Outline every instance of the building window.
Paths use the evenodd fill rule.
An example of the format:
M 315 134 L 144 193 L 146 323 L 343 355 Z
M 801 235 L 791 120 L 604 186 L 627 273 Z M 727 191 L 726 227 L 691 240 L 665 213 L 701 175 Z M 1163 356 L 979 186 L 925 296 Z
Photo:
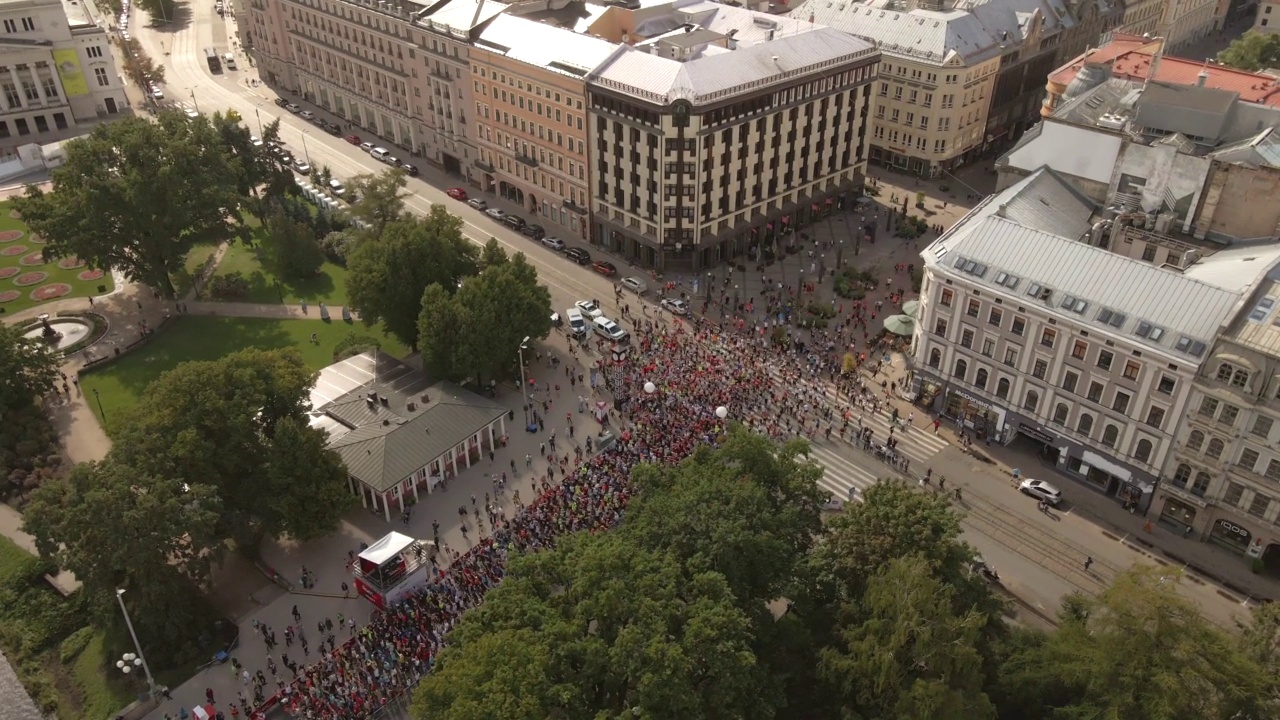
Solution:
M 954 294 L 953 290 L 944 288 L 941 293 L 940 298 L 940 304 L 945 307 L 952 307 L 954 299 Z
M 109 78 L 105 68 L 97 67 L 99 68 L 94 68 L 94 74 L 98 84 L 101 87 L 105 87 L 109 85 Z
M 965 348 L 972 348 L 974 337 L 974 330 L 967 328 L 963 328 L 960 340 L 960 345 Z
M 1138 441 L 1134 454 L 1134 458 L 1139 462 L 1145 463 L 1149 462 L 1153 449 L 1151 441 L 1145 438 Z
M 1101 443 L 1105 446 L 1114 449 L 1118 440 L 1119 432 L 1118 427 L 1112 424 L 1107 424 L 1102 434 Z
M 1093 422 L 1093 417 L 1086 413 L 1082 413 L 1078 421 L 1077 430 L 1078 433 L 1087 437 L 1091 433 Z
M 1026 322 L 1024 318 L 1015 315 L 1011 323 L 1011 332 L 1016 335 L 1022 336 L 1025 332 Z
M 1032 373 L 1033 377 L 1043 380 L 1045 378 L 1047 371 L 1047 361 L 1042 359 L 1036 359 L 1034 363 Z
M 963 359 L 957 359 L 954 366 L 954 371 L 953 373 L 954 377 L 964 380 L 967 373 L 967 362 Z
M 1203 444 L 1205 439 L 1204 433 L 1198 430 L 1192 430 L 1188 436 L 1186 444 L 1187 448 L 1198 453 Z
M 1082 360 L 1085 358 L 1088 350 L 1088 344 L 1082 340 L 1076 340 L 1073 344 L 1071 355 L 1074 358 Z
M 1220 439 L 1215 437 L 1210 439 L 1205 450 L 1204 454 L 1207 458 L 1214 459 L 1219 459 L 1221 456 L 1225 448 L 1224 442 Z
M 1268 466 L 1263 474 L 1267 479 L 1275 481 L 1280 481 L 1280 461 L 1273 459 L 1268 462 Z
M 984 356 L 989 358 L 993 356 L 995 344 L 994 340 L 987 338 L 983 340 L 982 352 L 981 352 Z
M 1229 482 L 1223 496 L 1223 500 L 1224 504 L 1235 507 L 1239 505 L 1244 493 L 1245 488 L 1240 484 L 1233 482 Z
M 1253 498 L 1248 509 L 1250 514 L 1260 518 L 1264 516 L 1271 502 L 1271 498 L 1260 493 L 1256 493 Z
M 1130 402 L 1131 398 L 1127 393 L 1117 391 L 1113 399 L 1112 409 L 1123 414 L 1123 413 L 1127 413 L 1128 406 Z
M 1145 424 L 1147 424 L 1158 429 L 1161 428 L 1165 415 L 1165 410 L 1158 406 L 1153 405 L 1149 409 Z
M 1002 323 L 1002 311 L 997 308 L 992 308 L 989 313 L 988 324 L 999 327 Z
M 1251 432 L 1253 435 L 1265 440 L 1269 437 L 1273 424 L 1273 420 L 1267 416 L 1258 415 L 1255 419 Z
M 1250 472 L 1254 472 L 1261 455 L 1256 451 L 1246 447 L 1241 453 L 1240 459 L 1237 464 L 1241 468 Z
M 1057 331 L 1051 328 L 1045 328 L 1042 333 L 1040 344 L 1051 349 L 1053 347 L 1056 339 Z
M 1241 388 L 1246 387 L 1249 378 L 1249 374 L 1246 370 L 1238 368 L 1228 363 L 1222 363 L 1219 367 L 1217 372 L 1216 379 L 1220 382 L 1227 383 L 1234 387 Z
M 1198 414 L 1205 417 L 1210 418 L 1214 417 L 1218 409 L 1219 403 L 1216 399 L 1207 396 L 1203 398 L 1198 410 Z
M 1218 417 L 1218 422 L 1228 426 L 1234 426 L 1240 411 L 1238 407 L 1228 404 L 1223 404 L 1222 409 Z
M 1026 394 L 1023 408 L 1034 413 L 1038 405 L 1038 393 L 1033 390 L 1029 390 Z
M 980 369 L 976 372 L 975 377 L 974 384 L 977 388 L 985 390 L 989 375 L 987 369 Z
M 941 357 L 941 353 L 939 349 L 935 348 L 930 351 L 928 364 L 932 368 L 937 369 L 940 367 Z
M 1157 392 L 1167 395 L 1172 395 L 1176 386 L 1176 381 L 1172 378 L 1166 375 L 1162 375 L 1160 380 L 1156 388 Z
M 1115 355 L 1111 352 L 1106 350 L 1100 350 L 1097 362 L 1097 367 L 1106 370 L 1110 370 Z
M 1126 361 L 1123 373 L 1123 377 L 1128 380 L 1136 381 L 1140 371 L 1140 365 L 1136 361 L 1130 360 L 1126 360 Z
M 90 46 L 86 48 L 86 55 L 90 58 L 103 58 L 103 53 L 101 46 Z
M 1056 405 L 1052 419 L 1052 422 L 1059 425 L 1064 425 L 1067 421 L 1069 413 L 1069 407 L 1064 403 L 1060 403 Z
M 1007 378 L 1002 378 L 997 381 L 996 396 L 1001 399 L 1007 399 L 1010 389 L 1010 382 Z
M 943 318 L 938 318 L 935 323 L 935 334 L 939 336 L 945 336 L 947 332 L 947 326 L 948 328 L 947 320 Z
M 979 317 L 981 304 L 977 299 L 970 299 L 967 307 L 966 314 L 970 317 L 976 318 Z
M 1075 373 L 1069 371 L 1065 373 L 1062 384 L 1062 388 L 1067 392 L 1074 393 L 1078 384 L 1079 376 Z
M 1178 465 L 1171 480 L 1172 484 L 1180 488 L 1186 488 L 1188 482 L 1190 478 L 1191 470 L 1187 464 L 1183 463 Z
M 1210 476 L 1206 473 L 1200 470 L 1196 475 L 1190 491 L 1194 495 L 1198 497 L 1204 497 L 1207 492 L 1210 482 Z
M 1100 404 L 1104 389 L 1104 384 L 1100 382 L 1092 381 L 1088 390 L 1087 399 L 1091 401 Z
M 1004 357 L 1004 363 L 1009 366 L 1016 366 L 1018 355 L 1018 350 L 1015 348 L 1007 348 Z

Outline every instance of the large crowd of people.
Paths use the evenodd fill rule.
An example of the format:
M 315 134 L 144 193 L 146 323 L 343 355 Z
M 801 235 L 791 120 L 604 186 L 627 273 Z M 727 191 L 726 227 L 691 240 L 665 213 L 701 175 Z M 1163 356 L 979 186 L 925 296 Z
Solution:
M 502 580 L 509 554 L 550 547 L 565 533 L 609 528 L 620 520 L 630 496 L 630 470 L 640 462 L 679 463 L 700 444 L 713 443 L 724 425 L 716 410 L 724 406 L 730 419 L 777 438 L 846 431 L 858 412 L 877 410 L 877 389 L 858 379 L 843 389 L 848 393 L 839 410 L 827 392 L 821 376 L 838 377 L 844 355 L 854 348 L 860 363 L 877 350 L 873 339 L 862 337 L 871 305 L 858 305 L 831 330 L 807 334 L 807 348 L 797 336 L 776 337 L 765 324 L 725 326 L 634 318 L 636 333 L 624 359 L 616 362 L 608 352 L 600 362 L 600 373 L 626 418 L 611 426 L 616 438 L 604 451 L 583 453 L 580 437 L 542 443 L 550 468 L 534 483 L 537 497 L 511 517 L 488 508 L 491 531 L 462 553 L 445 549 L 430 583 L 376 615 L 372 621 L 279 688 L 255 713 L 280 705 L 292 716 L 316 720 L 367 717 L 410 690 L 431 668 L 448 632 L 466 611 L 482 602 L 487 590 Z M 574 469 L 571 459 L 587 458 Z M 868 344 L 857 352 L 858 338 Z

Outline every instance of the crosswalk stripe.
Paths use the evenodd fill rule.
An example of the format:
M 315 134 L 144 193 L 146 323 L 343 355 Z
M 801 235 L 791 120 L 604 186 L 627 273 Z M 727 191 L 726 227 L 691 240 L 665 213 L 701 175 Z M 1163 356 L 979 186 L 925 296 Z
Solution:
M 819 487 L 832 494 L 835 499 L 848 502 L 857 499 L 861 492 L 875 483 L 880 478 L 877 474 L 861 467 L 842 457 L 820 443 L 810 443 L 810 457 L 824 468 L 823 476 L 818 482 Z

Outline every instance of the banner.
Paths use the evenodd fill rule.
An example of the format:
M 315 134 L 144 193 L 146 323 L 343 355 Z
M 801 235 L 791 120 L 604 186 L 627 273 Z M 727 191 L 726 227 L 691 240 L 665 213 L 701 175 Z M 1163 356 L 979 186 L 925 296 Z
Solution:
M 53 55 L 66 97 L 75 97 L 89 94 L 88 87 L 79 62 L 78 52 L 75 48 L 54 50 Z

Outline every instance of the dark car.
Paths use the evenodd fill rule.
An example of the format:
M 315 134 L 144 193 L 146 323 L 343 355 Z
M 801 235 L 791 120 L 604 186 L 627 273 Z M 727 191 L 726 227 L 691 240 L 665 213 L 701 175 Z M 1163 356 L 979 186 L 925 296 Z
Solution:
M 587 251 L 580 248 L 570 247 L 563 252 L 565 256 L 580 265 L 585 265 L 591 263 L 591 256 Z
M 597 261 L 593 263 L 593 269 L 597 272 L 607 277 L 611 277 L 617 275 L 617 268 L 612 263 L 605 261 Z
M 520 217 L 512 214 L 508 214 L 503 218 L 502 222 L 514 230 L 521 231 L 526 227 L 526 222 Z
M 274 101 L 276 105 L 280 107 L 284 107 L 288 104 L 286 100 L 282 98 L 278 97 Z
M 519 231 L 524 235 L 536 240 L 542 240 L 546 234 L 544 229 L 542 226 L 535 224 L 530 224 L 525 226 Z
M 407 175 L 412 176 L 419 176 L 419 170 L 416 166 L 411 164 L 402 163 L 398 166 L 405 171 Z

